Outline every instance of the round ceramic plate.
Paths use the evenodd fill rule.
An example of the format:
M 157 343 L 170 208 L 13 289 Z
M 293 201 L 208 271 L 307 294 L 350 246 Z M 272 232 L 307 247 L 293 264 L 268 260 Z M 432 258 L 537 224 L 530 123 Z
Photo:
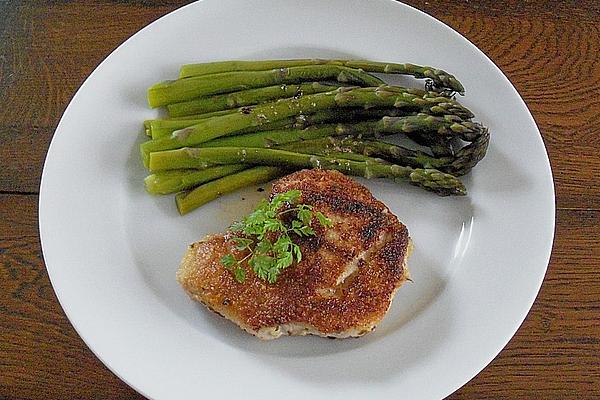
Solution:
M 40 233 L 48 273 L 61 304 L 77 332 L 106 366 L 139 392 L 153 399 L 188 399 L 199 395 L 221 398 L 355 399 L 371 398 L 441 399 L 460 387 L 487 365 L 515 333 L 533 302 L 543 278 L 551 250 L 554 222 L 554 195 L 550 167 L 539 132 L 523 101 L 505 76 L 482 52 L 446 25 L 410 7 L 392 1 L 326 0 L 283 1 L 279 0 L 206 0 L 181 8 L 146 27 L 113 52 L 84 83 L 65 112 L 50 147 L 43 174 L 40 201 Z M 378 180 L 362 181 L 408 226 L 416 248 L 409 262 L 413 281 L 401 287 L 391 309 L 376 331 L 360 339 L 330 340 L 313 337 L 292 337 L 263 343 L 189 299 L 177 283 L 174 275 L 187 246 L 207 234 L 222 231 L 235 219 L 250 211 L 263 194 L 253 188 L 228 195 L 180 218 L 172 196 L 156 197 L 145 194 L 138 147 L 143 139 L 141 121 L 158 115 L 146 105 L 146 88 L 158 81 L 175 77 L 182 63 L 237 59 L 298 58 L 308 57 L 360 58 L 434 65 L 456 74 L 468 90 L 462 100 L 493 133 L 488 155 L 465 180 L 469 197 L 441 198 L 413 187 Z

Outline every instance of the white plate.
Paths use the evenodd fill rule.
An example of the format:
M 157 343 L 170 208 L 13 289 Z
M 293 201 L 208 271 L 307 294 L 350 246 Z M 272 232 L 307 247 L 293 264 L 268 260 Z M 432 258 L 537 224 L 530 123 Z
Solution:
M 147 26 L 112 53 L 84 83 L 65 112 L 50 147 L 43 174 L 40 201 L 40 232 L 47 269 L 62 307 L 84 341 L 109 368 L 135 389 L 153 399 L 186 399 L 194 397 L 241 398 L 336 399 L 377 398 L 440 399 L 470 380 L 503 348 L 522 322 L 540 288 L 551 250 L 554 222 L 554 196 L 550 167 L 539 132 L 523 101 L 499 69 L 478 49 L 450 28 L 413 8 L 392 1 L 324 0 L 285 1 L 279 0 L 208 0 L 184 7 Z M 208 233 L 221 231 L 235 218 L 249 211 L 261 195 L 252 189 L 224 197 L 183 218 L 177 215 L 172 196 L 152 197 L 144 192 L 137 145 L 142 141 L 141 120 L 157 115 L 145 103 L 145 89 L 155 82 L 175 76 L 181 63 L 213 60 L 311 56 L 365 58 L 435 65 L 458 75 L 468 92 L 462 100 L 493 133 L 489 154 L 465 181 L 471 194 L 465 198 L 441 198 L 409 186 L 380 181 L 367 181 L 367 186 L 408 226 L 417 248 L 409 261 L 414 281 L 400 289 L 389 315 L 375 332 L 360 339 L 336 341 L 310 337 L 261 342 L 188 299 L 173 277 L 187 245 Z

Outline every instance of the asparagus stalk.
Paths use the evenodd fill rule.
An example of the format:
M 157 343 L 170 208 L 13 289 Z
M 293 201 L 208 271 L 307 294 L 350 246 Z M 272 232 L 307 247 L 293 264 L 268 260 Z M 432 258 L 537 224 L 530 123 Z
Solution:
M 444 124 L 432 124 L 428 119 L 428 115 L 401 116 L 391 124 L 383 120 L 375 121 L 361 121 L 353 123 L 321 124 L 307 127 L 303 129 L 297 128 L 276 129 L 217 138 L 197 145 L 194 147 L 279 147 L 288 143 L 299 142 L 297 148 L 301 147 L 303 142 L 310 140 L 335 136 L 346 136 L 368 138 L 389 134 L 433 131 L 437 136 L 439 130 L 444 130 Z M 406 123 L 402 124 L 400 119 L 406 119 Z M 421 119 L 425 120 L 422 124 L 418 122 Z
M 434 156 L 439 157 L 453 157 L 455 153 L 454 148 L 454 144 L 452 138 L 444 137 L 437 134 L 429 132 L 418 131 L 416 132 L 407 132 L 406 135 L 409 139 L 422 146 L 429 148 Z
M 201 185 L 190 191 L 181 192 L 176 195 L 176 202 L 179 213 L 183 215 L 227 193 L 252 185 L 265 183 L 269 181 L 285 174 L 285 169 L 269 166 L 258 166 L 223 177 Z
M 183 65 L 180 70 L 180 78 L 233 71 L 252 71 L 310 65 L 339 65 L 354 68 L 361 69 L 368 72 L 374 72 L 395 74 L 410 75 L 420 79 L 430 79 L 436 87 L 450 89 L 464 95 L 464 87 L 454 76 L 442 70 L 433 67 L 416 65 L 408 63 L 396 63 L 378 62 L 366 60 L 339 60 L 317 59 L 296 59 L 294 60 L 275 60 L 253 61 L 228 61 Z
M 490 139 L 490 135 L 488 130 L 484 129 L 481 135 L 475 139 L 472 143 L 470 143 L 458 151 L 450 165 L 444 168 L 445 171 L 454 175 L 459 176 L 463 175 L 469 172 L 477 163 L 483 159 L 487 151 Z
M 467 174 L 477 163 L 483 159 L 486 153 L 490 136 L 488 130 L 484 129 L 482 135 L 472 142 L 457 151 L 455 156 L 437 158 L 418 150 L 411 149 L 385 142 L 359 139 L 352 137 L 324 137 L 292 142 L 276 147 L 288 151 L 333 156 L 362 161 L 374 157 L 381 161 L 387 161 L 391 163 L 416 168 L 433 168 L 455 176 L 461 176 Z
M 204 113 L 189 115 L 178 117 L 169 116 L 168 120 L 181 120 L 200 119 L 204 119 L 216 116 L 219 116 L 226 115 L 238 112 L 238 110 L 234 109 L 229 109 L 227 110 L 223 110 L 206 113 Z
M 250 133 L 243 135 L 229 136 L 216 139 L 198 145 L 198 147 L 277 147 L 289 143 L 314 139 L 345 135 L 352 133 L 360 132 L 366 136 L 373 136 L 374 132 L 372 129 L 373 123 L 369 122 L 358 122 L 355 126 L 351 126 L 343 124 L 327 124 L 311 126 L 304 129 L 284 129 Z
M 383 133 L 429 132 L 444 137 L 456 137 L 469 142 L 474 140 L 481 134 L 484 129 L 480 124 L 469 121 L 465 121 L 454 115 L 434 116 L 423 114 L 417 114 L 417 115 L 401 117 L 383 117 L 377 124 L 377 132 Z
M 152 172 L 169 169 L 188 168 L 205 168 L 215 165 L 222 165 L 243 163 L 276 166 L 286 166 L 292 168 L 313 168 L 334 169 L 350 175 L 362 176 L 366 178 L 384 177 L 396 181 L 405 181 L 441 195 L 463 195 L 467 193 L 463 184 L 453 176 L 434 169 L 415 169 L 403 166 L 386 164 L 378 162 L 361 162 L 325 156 L 297 153 L 283 150 L 266 148 L 232 147 L 216 147 L 214 148 L 187 148 L 151 153 L 149 165 Z
M 143 143 L 140 147 L 145 166 L 147 163 L 147 157 L 152 152 L 172 149 L 188 146 L 192 146 L 251 127 L 258 126 L 290 117 L 305 114 L 311 114 L 321 110 L 331 109 L 336 107 L 379 106 L 387 107 L 391 106 L 402 109 L 427 111 L 436 114 L 446 114 L 459 115 L 460 109 L 468 111 L 451 99 L 439 96 L 431 97 L 431 93 L 409 89 L 402 91 L 387 91 L 383 87 L 373 88 L 340 88 L 334 91 L 303 96 L 298 99 L 283 99 L 275 102 L 267 103 L 246 109 L 242 112 L 206 119 L 195 125 L 175 132 L 170 136 L 157 139 Z M 387 124 L 389 130 L 399 129 L 392 123 Z M 365 97 L 362 103 L 357 99 Z M 355 91 L 360 91 L 358 95 L 354 96 Z
M 280 124 L 266 124 L 269 129 L 295 128 L 306 127 L 313 125 L 332 122 L 336 122 L 360 120 L 379 118 L 386 116 L 397 116 L 408 115 L 404 110 L 387 107 L 379 109 L 335 109 L 319 111 L 313 114 L 301 114 L 297 116 L 282 120 Z M 167 136 L 176 130 L 182 129 L 197 124 L 202 120 L 210 117 L 228 115 L 247 111 L 247 109 L 229 109 L 225 110 L 212 112 L 201 114 L 196 114 L 179 117 L 170 117 L 167 119 L 157 119 L 144 121 L 144 125 L 148 136 L 155 138 Z
M 313 114 L 290 117 L 280 121 L 265 124 L 258 127 L 252 127 L 234 133 L 238 134 L 266 130 L 305 127 L 323 123 L 343 121 L 359 121 L 365 118 L 384 117 L 380 126 L 374 128 L 380 133 L 436 132 L 443 135 L 459 135 L 465 140 L 472 140 L 477 137 L 482 128 L 479 124 L 463 120 L 458 117 L 450 115 L 440 116 L 433 116 L 422 114 L 402 115 L 402 110 L 390 108 L 362 110 L 354 109 L 348 110 L 336 108 L 328 110 L 322 110 Z M 205 118 L 181 120 L 160 119 L 144 121 L 146 125 L 151 132 L 152 138 L 155 139 L 167 136 L 178 130 L 186 128 L 202 122 Z M 231 115 L 237 112 L 244 112 L 236 110 L 235 112 L 230 112 L 223 115 Z M 388 115 L 400 115 L 397 117 L 388 117 Z
M 146 128 L 146 132 L 152 139 L 156 139 L 167 136 L 177 130 L 183 129 L 201 122 L 204 118 L 198 119 L 186 119 L 176 120 L 164 119 L 146 120 L 144 124 Z
M 277 85 L 225 94 L 199 98 L 183 102 L 170 104 L 166 106 L 170 117 L 175 117 L 212 112 L 222 110 L 237 108 L 244 106 L 252 105 L 281 98 L 298 97 L 304 94 L 311 94 L 325 92 L 333 90 L 340 86 L 339 84 L 324 84 L 316 82 L 291 85 Z
M 184 129 L 202 122 L 206 117 L 194 120 L 159 120 L 161 119 L 147 121 L 152 139 L 157 139 L 169 136 L 174 132 L 178 130 Z M 233 134 L 239 135 L 251 132 L 256 132 L 287 128 L 293 126 L 297 123 L 295 118 L 289 116 L 289 118 L 279 121 L 268 123 L 255 127 L 251 127 L 234 132 Z M 238 112 L 236 109 L 234 112 Z
M 452 158 L 447 158 L 441 159 L 433 157 L 423 152 L 384 142 L 364 140 L 351 137 L 338 138 L 334 137 L 327 137 L 298 142 L 294 142 L 287 144 L 284 148 L 289 151 L 296 151 L 301 152 L 304 148 L 321 150 L 320 154 L 328 155 L 331 154 L 353 154 L 371 157 L 376 157 L 391 162 L 395 164 L 417 168 L 433 168 L 442 170 L 444 172 L 443 168 L 451 163 Z
M 144 127 L 144 131 L 147 136 L 152 137 L 151 132 L 150 121 L 152 120 L 145 120 L 143 123 Z
M 165 194 L 174 193 L 194 187 L 199 185 L 243 170 L 249 167 L 243 164 L 232 164 L 213 167 L 201 170 L 193 169 L 172 170 L 157 172 L 146 177 L 144 181 L 146 189 L 150 194 Z
M 376 88 L 356 88 L 352 90 L 341 91 L 337 96 L 336 101 L 339 107 L 362 107 L 366 108 L 385 107 L 391 107 L 426 112 L 436 115 L 453 115 L 465 119 L 474 118 L 472 112 L 461 105 L 453 99 L 443 96 L 436 92 L 429 92 L 417 89 L 404 88 L 396 86 L 383 85 Z
M 144 121 L 145 134 L 153 139 L 166 136 L 176 130 L 181 129 L 199 123 L 200 120 L 216 116 L 220 116 L 230 114 L 235 112 L 238 110 L 225 110 L 202 114 L 192 115 L 184 117 L 163 119 L 150 119 Z M 181 121 L 183 122 L 176 122 Z
M 370 109 L 358 108 L 337 108 L 319 111 L 312 114 L 304 114 L 296 116 L 291 128 L 307 127 L 313 125 L 327 123 L 341 122 L 348 123 L 352 122 L 379 119 L 385 116 L 403 116 L 417 114 L 413 112 L 389 107 L 383 108 L 374 108 Z
M 294 142 L 276 147 L 277 149 L 299 153 L 313 155 L 326 156 L 331 158 L 355 161 L 363 162 L 367 161 L 376 163 L 389 164 L 387 165 L 393 164 L 388 161 L 383 159 L 357 153 L 353 153 L 346 150 L 342 151 L 336 151 L 341 149 L 331 149 L 323 146 L 321 142 L 325 139 L 314 139 L 302 142 Z
M 376 86 L 384 83 L 381 80 L 360 70 L 334 65 L 318 66 L 304 66 L 276 69 L 268 71 L 255 71 L 227 72 L 216 74 L 198 76 L 163 82 L 153 85 L 148 91 L 148 102 L 151 107 L 157 107 L 193 99 L 192 98 L 232 92 L 248 89 L 264 87 L 279 84 L 287 84 L 300 83 L 308 81 L 325 81 L 330 80 L 362 86 Z

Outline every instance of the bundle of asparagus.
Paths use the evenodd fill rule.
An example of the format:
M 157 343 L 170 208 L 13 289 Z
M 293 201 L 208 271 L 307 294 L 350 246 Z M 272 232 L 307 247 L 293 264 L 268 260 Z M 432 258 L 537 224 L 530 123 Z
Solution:
M 335 169 L 347 174 L 369 178 L 382 177 L 398 182 L 405 181 L 440 195 L 466 195 L 466 189 L 457 177 L 468 173 L 485 155 L 489 141 L 489 130 L 473 120 L 474 114 L 455 100 L 455 93 L 464 94 L 464 88 L 456 78 L 445 71 L 425 66 L 356 60 L 299 59 L 295 60 L 233 61 L 183 65 L 177 80 L 158 83 L 147 90 L 150 107 L 166 106 L 169 118 L 144 121 L 146 134 L 151 138 L 140 146 L 143 163 L 151 173 L 145 180 L 146 191 L 153 194 L 177 193 L 176 201 L 179 212 L 184 214 L 224 194 L 246 186 L 264 183 L 296 169 L 305 168 Z M 372 72 L 409 75 L 425 81 L 425 90 L 387 85 Z M 401 134 L 413 141 L 421 150 L 394 145 L 382 140 L 384 136 Z

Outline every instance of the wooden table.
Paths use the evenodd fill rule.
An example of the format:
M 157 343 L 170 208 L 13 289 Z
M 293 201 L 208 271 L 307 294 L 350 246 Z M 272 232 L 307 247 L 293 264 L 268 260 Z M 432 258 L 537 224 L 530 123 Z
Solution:
M 476 44 L 506 73 L 523 97 L 537 121 L 550 156 L 556 185 L 557 221 L 553 254 L 542 290 L 526 321 L 500 355 L 486 369 L 449 399 L 600 399 L 600 155 L 600 3 L 596 0 L 506 0 L 423 1 L 413 0 L 408 2 L 449 24 Z M 93 398 L 129 399 L 142 398 L 105 368 L 78 337 L 61 310 L 48 280 L 38 239 L 37 208 L 40 178 L 44 157 L 60 117 L 77 88 L 103 58 L 124 40 L 150 22 L 182 5 L 185 1 L 0 1 L 0 399 Z

